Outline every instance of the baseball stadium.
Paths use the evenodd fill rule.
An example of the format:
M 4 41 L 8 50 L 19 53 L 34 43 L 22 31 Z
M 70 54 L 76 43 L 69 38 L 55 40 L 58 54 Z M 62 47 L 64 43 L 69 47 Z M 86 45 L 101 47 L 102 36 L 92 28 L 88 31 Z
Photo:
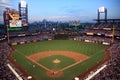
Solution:
M 107 16 L 108 11 L 107 8 L 103 7 L 99 7 L 97 11 L 97 19 L 93 19 L 94 23 L 86 23 L 82 24 L 79 20 L 74 20 L 67 22 L 63 23 L 53 22 L 45 20 L 41 22 L 29 23 L 28 18 L 28 5 L 25 0 L 23 0 L 18 4 L 19 10 L 17 10 L 6 7 L 3 13 L 4 24 L 4 28 L 0 27 L 1 28 L 0 35 L 0 80 L 119 80 L 120 78 L 120 71 L 119 67 L 120 57 L 120 19 L 108 19 Z M 101 13 L 104 14 L 104 19 L 101 19 Z M 1 31 L 4 30 L 3 32 Z

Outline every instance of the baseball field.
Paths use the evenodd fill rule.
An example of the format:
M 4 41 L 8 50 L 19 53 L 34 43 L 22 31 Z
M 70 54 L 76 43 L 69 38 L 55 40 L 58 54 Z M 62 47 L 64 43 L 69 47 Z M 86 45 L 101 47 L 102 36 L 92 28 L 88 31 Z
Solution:
M 82 42 L 70 40 L 50 40 L 52 41 L 47 41 L 32 43 L 28 44 L 20 45 L 13 46 L 14 50 L 15 48 L 15 54 L 14 52 L 13 58 L 20 66 L 28 72 L 37 80 L 71 80 L 75 77 L 79 75 L 83 72 L 84 72 L 89 69 L 89 68 L 93 66 L 103 59 L 105 55 L 105 49 L 108 47 L 99 44 L 95 44 Z

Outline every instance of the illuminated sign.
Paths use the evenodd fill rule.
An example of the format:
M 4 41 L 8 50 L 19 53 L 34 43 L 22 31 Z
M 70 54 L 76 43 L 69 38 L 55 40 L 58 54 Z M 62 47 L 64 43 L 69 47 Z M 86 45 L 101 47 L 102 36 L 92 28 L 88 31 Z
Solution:
M 104 45 L 110 45 L 110 43 L 106 42 L 101 43 Z
M 105 36 L 109 37 L 113 37 L 113 34 L 105 34 Z
M 10 27 L 22 27 L 22 23 L 21 20 L 12 20 L 8 21 L 10 22 Z
M 13 14 L 9 13 L 9 14 L 12 19 L 12 20 L 16 20 L 20 18 L 19 14 Z
M 88 32 L 85 34 L 90 35 L 95 35 L 91 32 Z

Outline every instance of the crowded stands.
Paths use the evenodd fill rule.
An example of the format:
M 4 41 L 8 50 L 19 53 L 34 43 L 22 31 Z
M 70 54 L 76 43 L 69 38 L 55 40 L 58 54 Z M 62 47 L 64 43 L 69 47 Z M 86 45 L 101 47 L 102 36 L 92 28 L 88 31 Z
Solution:
M 93 78 L 92 80 L 119 80 L 120 78 L 120 42 L 117 42 L 115 43 L 108 49 L 110 53 L 111 58 L 107 63 L 107 67 L 104 69 Z
M 7 63 L 9 63 L 8 58 L 9 55 L 12 50 L 8 45 L 6 42 L 2 42 L 4 43 L 0 43 L 0 80 L 18 80 L 16 77 L 9 68 L 8 69 Z

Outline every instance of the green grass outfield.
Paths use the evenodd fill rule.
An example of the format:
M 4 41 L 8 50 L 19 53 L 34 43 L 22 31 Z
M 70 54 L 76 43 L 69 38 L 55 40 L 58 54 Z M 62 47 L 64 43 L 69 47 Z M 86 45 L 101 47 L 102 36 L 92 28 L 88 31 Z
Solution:
M 81 73 L 85 71 L 89 68 L 93 66 L 104 58 L 105 54 L 104 53 L 105 48 L 107 48 L 107 46 L 100 45 L 98 44 L 94 44 L 82 42 L 75 41 L 69 40 L 53 40 L 51 41 L 47 41 L 34 43 L 21 45 L 13 46 L 16 50 L 16 51 L 13 57 L 14 57 L 15 60 L 16 58 L 17 63 L 18 63 L 33 76 L 38 80 L 71 80 L 76 76 L 77 76 Z M 30 56 L 29 55 L 41 52 L 45 52 L 43 51 L 69 51 L 81 53 L 90 57 L 89 59 L 77 65 L 75 65 L 75 66 L 68 69 L 63 72 L 64 73 L 61 77 L 57 78 L 51 78 L 47 76 L 46 75 L 46 70 L 45 70 L 42 68 L 33 63 L 27 59 L 26 60 L 26 56 Z M 35 69 L 34 67 L 33 69 L 33 65 L 36 65 Z M 49 63 L 48 64 L 49 66 Z

